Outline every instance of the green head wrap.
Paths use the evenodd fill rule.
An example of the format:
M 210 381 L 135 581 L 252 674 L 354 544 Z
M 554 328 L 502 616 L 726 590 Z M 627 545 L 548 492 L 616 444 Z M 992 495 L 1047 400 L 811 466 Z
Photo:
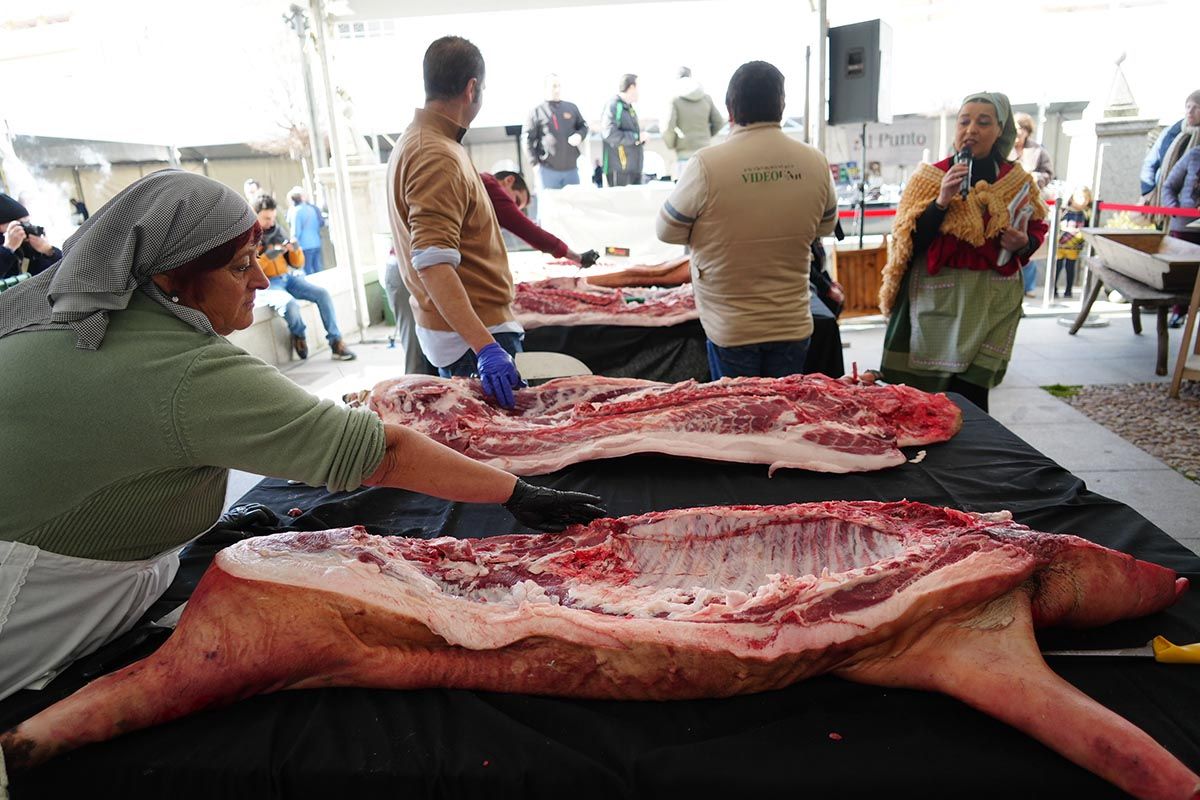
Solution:
M 1007 160 L 1014 146 L 1017 133 L 1009 99 L 1005 94 L 997 92 L 982 92 L 969 95 L 963 99 L 962 106 L 974 102 L 981 102 L 990 104 L 996 109 L 997 121 L 1001 128 L 1001 133 L 993 148 L 993 152 L 1002 160 Z

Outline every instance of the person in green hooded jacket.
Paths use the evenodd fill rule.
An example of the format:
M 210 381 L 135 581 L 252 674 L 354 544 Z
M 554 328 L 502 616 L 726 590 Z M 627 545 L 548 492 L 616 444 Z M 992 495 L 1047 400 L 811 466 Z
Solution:
M 664 143 L 676 153 L 677 166 L 676 175 L 680 175 L 685 164 L 696 152 L 712 143 L 713 137 L 724 127 L 725 121 L 712 98 L 692 75 L 690 68 L 681 66 L 678 74 L 677 93 L 672 101 L 668 121 L 662 132 Z

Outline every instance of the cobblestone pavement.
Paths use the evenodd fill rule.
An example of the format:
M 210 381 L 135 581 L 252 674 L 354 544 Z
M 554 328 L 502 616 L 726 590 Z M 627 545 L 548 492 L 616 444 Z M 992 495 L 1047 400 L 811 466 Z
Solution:
M 1200 383 L 1184 381 L 1179 399 L 1169 399 L 1164 383 L 1113 384 L 1083 386 L 1065 402 L 1128 441 L 1161 460 L 1195 482 L 1200 476 Z

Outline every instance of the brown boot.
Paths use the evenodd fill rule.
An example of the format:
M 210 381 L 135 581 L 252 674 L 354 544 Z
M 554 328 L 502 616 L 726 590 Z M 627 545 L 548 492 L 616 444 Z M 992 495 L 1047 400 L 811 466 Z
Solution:
M 308 356 L 308 345 L 305 337 L 292 335 L 292 341 L 293 347 L 298 357 L 302 360 L 306 360 Z
M 336 339 L 331 345 L 331 352 L 333 360 L 344 361 L 351 361 L 356 359 L 356 355 L 346 347 L 342 339 Z

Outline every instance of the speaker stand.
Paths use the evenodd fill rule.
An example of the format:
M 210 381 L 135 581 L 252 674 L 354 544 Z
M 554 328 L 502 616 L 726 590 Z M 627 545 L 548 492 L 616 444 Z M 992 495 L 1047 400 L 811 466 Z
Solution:
M 865 203 L 867 183 L 866 178 L 867 163 L 866 159 L 867 151 L 867 122 L 862 123 L 861 141 L 860 172 L 859 221 L 859 250 L 863 249 L 865 230 Z

